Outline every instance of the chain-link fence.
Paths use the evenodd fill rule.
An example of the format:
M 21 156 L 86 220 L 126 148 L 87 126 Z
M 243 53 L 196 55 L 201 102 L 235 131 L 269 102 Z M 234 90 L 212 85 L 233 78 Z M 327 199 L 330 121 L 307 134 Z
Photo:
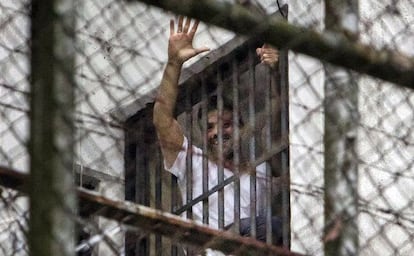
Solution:
M 181 244 L 189 254 L 193 249 L 211 248 L 243 255 L 252 250 L 266 255 L 296 253 L 310 255 L 411 255 L 414 250 L 414 190 L 414 95 L 413 90 L 414 78 L 414 4 L 408 0 L 382 1 L 290 1 L 262 0 L 240 1 L 124 1 L 118 0 L 56 1 L 3 0 L 0 4 L 0 189 L 0 255 L 49 255 L 57 252 L 81 255 L 180 255 Z M 282 190 L 276 212 L 284 216 L 284 249 L 218 232 L 166 213 L 175 212 L 178 199 L 176 180 L 163 170 L 159 145 L 152 126 L 152 108 L 167 60 L 169 21 L 179 13 L 202 20 L 195 38 L 195 45 L 211 47 L 211 52 L 186 63 L 180 83 L 193 89 L 192 78 L 220 75 L 231 77 L 236 71 L 229 72 L 219 64 L 235 57 L 241 70 L 245 61 L 249 70 L 260 65 L 257 56 L 240 53 L 239 43 L 257 39 L 259 43 L 268 42 L 280 49 L 277 93 L 269 92 L 278 103 L 276 108 L 266 109 L 265 92 L 259 91 L 255 106 L 278 116 L 273 131 L 278 142 L 288 133 L 290 145 L 277 151 L 271 147 L 263 150 L 276 158 L 272 163 L 272 176 L 278 176 Z M 185 131 L 192 125 L 191 109 L 203 100 L 203 94 L 192 91 L 178 101 L 181 110 Z M 220 86 L 211 91 L 207 88 L 204 94 L 218 93 Z M 245 120 L 256 122 L 242 109 Z M 66 180 L 73 181 L 79 189 L 74 189 Z M 213 74 L 209 68 L 215 65 Z

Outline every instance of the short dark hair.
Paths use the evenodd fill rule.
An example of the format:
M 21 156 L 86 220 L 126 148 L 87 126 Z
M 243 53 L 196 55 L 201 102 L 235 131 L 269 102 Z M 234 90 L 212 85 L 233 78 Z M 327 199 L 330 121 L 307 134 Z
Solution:
M 207 113 L 218 109 L 218 104 L 217 106 L 218 99 L 217 95 L 213 95 L 209 97 L 207 104 Z M 233 113 L 233 100 L 225 96 L 222 96 L 223 104 L 223 110 L 225 110 Z M 198 119 L 201 125 L 202 111 L 203 107 L 200 107 L 198 111 Z M 239 114 L 239 125 L 243 126 L 244 124 L 242 117 L 239 110 L 237 110 Z

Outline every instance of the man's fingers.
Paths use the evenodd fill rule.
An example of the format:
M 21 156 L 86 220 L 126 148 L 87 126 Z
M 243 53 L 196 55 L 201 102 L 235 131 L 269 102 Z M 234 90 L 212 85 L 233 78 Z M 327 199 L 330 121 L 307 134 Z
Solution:
M 194 35 L 196 32 L 198 27 L 199 21 L 195 20 L 193 25 L 190 31 L 190 28 L 192 19 L 191 18 L 187 18 L 184 23 L 184 16 L 179 16 L 178 20 L 177 29 L 177 33 L 189 33 L 190 36 L 194 36 Z M 170 23 L 170 35 L 171 35 L 175 32 L 174 29 L 174 20 L 171 20 Z
M 256 52 L 259 57 L 261 62 L 268 65 L 273 68 L 275 67 L 277 62 L 278 62 L 279 54 L 278 50 L 274 48 L 267 44 L 265 44 L 261 47 L 256 49 Z
M 170 21 L 170 35 L 171 37 L 174 33 L 174 21 L 172 18 Z
M 198 19 L 197 21 L 196 19 L 190 32 L 191 37 L 192 35 L 193 37 L 196 32 L 199 24 L 199 23 Z
M 184 26 L 183 32 L 186 33 L 188 32 L 191 22 L 191 18 L 187 18 L 187 19 Z
M 182 32 L 183 26 L 183 21 L 184 17 L 183 16 L 179 16 L 178 23 L 177 32 L 180 33 Z
M 276 58 L 277 59 L 279 55 L 279 53 L 276 49 L 272 48 L 265 48 L 261 47 L 263 48 L 257 48 L 256 51 L 257 55 L 263 60 L 264 59 L 272 58 Z

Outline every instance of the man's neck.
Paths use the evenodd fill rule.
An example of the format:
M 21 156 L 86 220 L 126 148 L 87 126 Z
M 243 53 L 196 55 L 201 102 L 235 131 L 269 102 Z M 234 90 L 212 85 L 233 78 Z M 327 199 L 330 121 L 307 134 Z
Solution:
M 222 164 L 224 168 L 229 169 L 231 171 L 233 171 L 234 167 L 233 156 L 231 153 L 231 155 L 225 156 L 223 160 L 222 159 Z M 220 160 L 217 155 L 211 152 L 210 152 L 209 156 L 210 160 L 211 160 L 217 164 L 217 165 L 221 165 Z
M 234 156 L 233 151 L 225 156 L 222 163 L 224 168 L 225 168 L 233 172 L 237 169 L 239 173 L 240 172 L 244 172 L 249 171 L 249 166 L 248 162 L 244 161 L 238 163 L 238 167 L 234 162 Z M 218 165 L 220 164 L 220 161 L 216 154 L 210 152 L 210 159 Z
M 234 169 L 234 163 L 232 159 L 228 160 L 224 160 L 223 166 L 231 171 L 235 170 Z

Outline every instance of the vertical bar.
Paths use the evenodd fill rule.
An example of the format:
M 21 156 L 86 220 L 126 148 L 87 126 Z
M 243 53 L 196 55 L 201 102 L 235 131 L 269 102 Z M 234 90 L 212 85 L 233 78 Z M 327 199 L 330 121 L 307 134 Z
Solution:
M 177 196 L 178 192 L 177 178 L 173 175 L 172 174 L 171 181 L 171 212 L 175 212 L 176 209 L 178 205 L 178 198 L 177 200 L 178 194 Z M 173 243 L 171 247 L 171 256 L 177 256 L 178 254 L 178 250 L 177 246 Z
M 187 135 L 188 143 L 188 147 L 190 150 L 193 146 L 192 125 L 193 125 L 192 112 L 192 107 L 191 92 L 189 88 L 190 87 L 186 87 L 185 108 L 185 126 L 188 127 L 188 137 Z M 193 195 L 193 174 L 192 153 L 187 153 L 186 156 L 186 178 L 187 176 L 186 183 L 186 204 L 192 203 Z M 192 207 L 189 207 L 186 212 L 187 219 L 192 219 L 193 217 Z M 194 255 L 192 248 L 188 247 L 186 249 L 187 255 L 191 256 Z M 192 150 L 187 151 L 192 152 Z
M 162 167 L 162 163 L 163 163 L 161 155 L 160 148 L 154 148 L 155 153 L 154 158 L 150 160 L 154 163 L 155 160 L 155 208 L 158 209 L 162 210 L 162 171 L 163 173 Z M 155 237 L 155 255 L 160 256 L 162 256 L 163 251 L 164 247 L 162 245 L 162 236 L 158 234 Z
M 218 80 L 217 89 L 217 106 L 218 118 L 217 122 L 218 130 L 218 184 L 222 184 L 224 181 L 224 167 L 223 144 L 223 89 L 222 73 L 221 73 L 220 69 L 217 74 L 217 82 Z M 224 226 L 224 187 L 218 191 L 218 228 L 223 230 Z
M 240 122 L 241 116 L 240 118 L 239 89 L 240 82 L 239 79 L 239 72 L 237 60 L 234 56 L 232 59 L 232 76 L 233 112 L 233 155 L 234 153 L 233 160 L 234 167 L 233 172 L 235 177 L 234 184 L 234 229 L 238 234 L 240 231 L 240 180 L 240 169 L 239 171 L 240 163 Z
M 273 83 L 273 76 L 271 73 L 275 71 L 267 66 L 265 74 L 265 78 L 264 80 L 267 84 L 264 89 L 265 89 L 265 109 L 264 107 L 265 115 L 265 152 L 269 152 L 272 146 L 271 125 L 272 118 L 271 111 L 271 91 Z M 266 220 L 266 227 L 272 227 L 272 204 L 271 206 L 272 198 L 272 172 L 269 164 L 266 164 L 266 210 L 265 214 Z M 266 228 L 266 242 L 270 244 L 272 243 L 272 228 Z
M 192 129 L 192 111 L 191 96 L 191 92 L 188 87 L 186 87 L 186 91 L 185 104 L 186 108 L 185 115 L 185 119 L 186 127 L 189 127 L 189 136 L 187 136 L 188 142 L 188 148 L 192 148 L 193 144 Z M 192 168 L 192 154 L 186 154 L 186 178 L 187 176 L 186 183 L 186 202 L 187 204 L 191 202 L 193 198 L 193 184 L 192 179 L 193 175 Z M 188 219 L 192 219 L 192 207 L 189 207 L 186 213 Z
M 136 167 L 135 165 L 136 175 L 136 179 L 135 202 L 143 205 L 150 206 L 150 179 L 148 161 L 148 151 L 146 150 L 148 145 L 146 141 L 140 140 L 139 136 L 142 136 L 142 134 L 149 135 L 144 132 L 144 129 L 141 128 L 142 133 L 137 133 L 137 148 L 135 151 Z M 135 250 L 138 255 L 142 255 L 144 256 L 149 254 L 150 246 L 150 240 L 148 236 L 141 236 L 137 243 Z M 149 120 L 144 117 L 143 120 Z
M 256 156 L 256 151 L 255 128 L 255 91 L 256 85 L 255 66 L 254 59 L 255 57 L 252 48 L 254 47 L 249 47 L 248 57 L 248 61 L 249 69 L 248 68 L 249 76 L 249 89 L 248 102 L 249 120 L 249 124 L 247 124 L 251 126 L 251 136 L 249 139 L 249 162 L 254 163 Z M 256 237 L 256 173 L 253 169 L 250 174 L 250 201 L 251 233 L 251 237 Z
M 358 204 L 358 160 L 356 152 L 357 148 L 357 129 L 359 124 L 358 101 L 358 84 L 354 74 L 345 70 L 325 64 L 325 99 L 324 103 L 325 115 L 325 131 L 324 143 L 325 149 L 324 153 L 325 165 L 324 175 L 325 179 L 325 229 L 324 250 L 326 255 L 358 255 L 358 230 L 357 226 Z M 326 14 L 325 18 L 326 30 L 342 33 L 346 36 L 351 34 L 356 37 L 358 30 L 358 0 L 327 0 L 325 2 Z
M 283 179 L 281 192 L 282 194 L 282 228 L 283 244 L 286 248 L 290 248 L 290 178 L 289 155 L 289 147 L 281 151 L 281 175 Z M 280 108 L 281 106 L 280 120 L 281 138 L 289 138 L 289 96 L 288 65 L 288 55 L 286 49 L 280 52 L 279 72 L 280 76 L 277 80 L 280 86 Z
M 181 194 L 180 193 L 178 185 L 178 180 L 176 176 L 172 175 L 171 176 L 171 212 L 175 212 L 178 207 L 179 207 L 180 199 Z M 178 247 L 174 242 L 172 239 L 171 252 L 171 256 L 177 256 L 178 254 Z M 161 163 L 163 160 L 162 156 L 160 159 Z M 183 204 L 186 202 L 182 202 Z
M 33 1 L 31 7 L 31 99 L 30 123 L 31 135 L 29 144 L 31 177 L 29 182 L 30 200 L 30 217 L 28 238 L 31 255 L 75 255 L 74 233 L 75 225 L 73 216 L 77 214 L 76 205 L 76 196 L 73 181 L 72 170 L 74 154 L 74 130 L 73 125 L 74 93 L 74 2 L 61 0 L 46 0 L 42 1 Z
M 135 158 L 136 154 L 135 133 L 133 129 L 131 129 L 132 125 L 130 121 L 128 120 L 125 125 L 124 136 L 125 145 L 124 152 L 125 150 L 124 159 L 124 167 L 125 185 L 124 190 L 125 196 L 125 200 L 131 201 L 135 201 L 135 197 L 136 193 L 135 191 L 136 177 L 136 167 Z M 127 231 L 125 235 L 125 255 L 129 256 L 134 254 L 137 247 L 137 236 L 135 233 Z
M 208 97 L 205 78 L 204 75 L 201 80 L 201 91 L 202 97 L 201 112 L 202 114 L 200 122 L 201 122 L 202 149 L 203 155 L 202 167 L 203 172 L 202 177 L 203 177 L 202 184 L 203 190 L 203 194 L 205 194 L 209 191 L 208 184 L 209 179 L 208 174 L 208 159 L 207 155 L 208 149 L 207 123 L 207 117 L 208 111 L 207 109 Z M 208 225 L 209 221 L 209 202 L 208 197 L 205 199 L 203 199 L 203 223 Z

